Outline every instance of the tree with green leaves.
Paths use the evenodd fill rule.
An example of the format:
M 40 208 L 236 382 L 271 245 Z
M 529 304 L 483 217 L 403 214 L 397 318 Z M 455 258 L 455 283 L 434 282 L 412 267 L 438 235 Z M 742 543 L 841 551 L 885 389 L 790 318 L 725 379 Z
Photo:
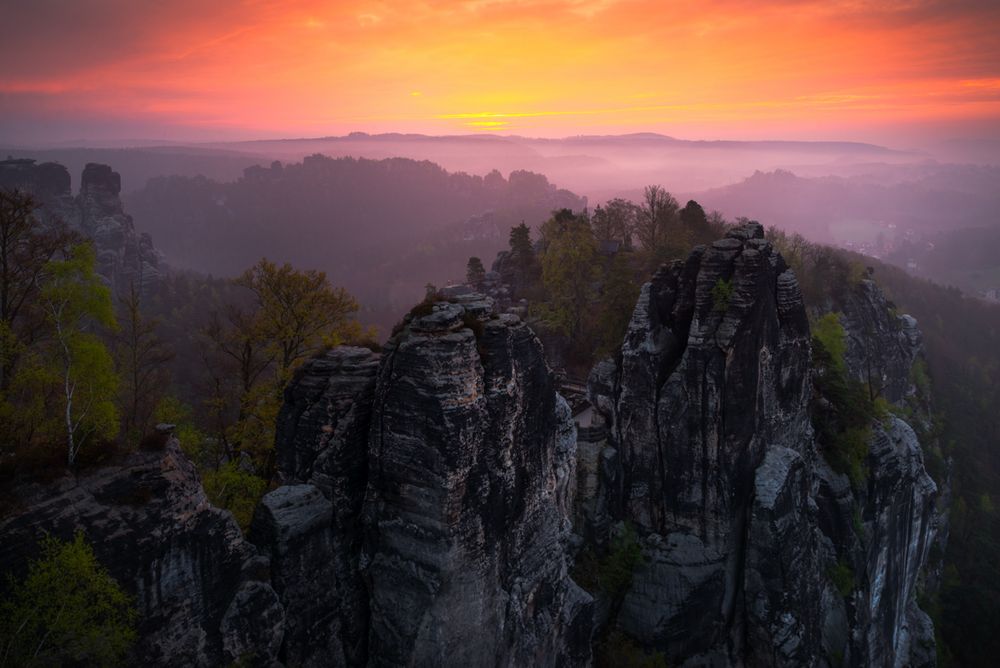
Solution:
M 630 260 L 631 253 L 616 253 L 605 266 L 598 304 L 595 326 L 596 332 L 597 351 L 599 355 L 609 355 L 620 346 L 626 333 L 640 290 L 640 284 Z
M 555 213 L 553 217 L 542 226 L 542 234 L 545 250 L 542 260 L 542 280 L 547 298 L 542 308 L 543 319 L 555 330 L 571 338 L 576 337 L 581 330 L 589 306 L 596 298 L 595 283 L 598 277 L 597 244 L 587 218 L 565 209 Z
M 119 329 L 115 338 L 115 360 L 120 379 L 120 406 L 122 439 L 131 447 L 136 447 L 151 426 L 152 417 L 167 384 L 166 364 L 173 358 L 173 354 L 165 345 L 156 332 L 160 321 L 144 315 L 141 305 L 141 287 L 133 282 L 127 294 L 119 298 Z
M 118 429 L 117 409 L 113 400 L 118 384 L 111 355 L 103 341 L 94 331 L 100 327 L 114 329 L 116 325 L 110 291 L 94 270 L 95 256 L 92 244 L 75 245 L 67 259 L 50 261 L 45 272 L 47 276 L 38 297 L 52 335 L 62 388 L 62 398 L 68 465 L 73 466 L 80 448 L 91 438 L 112 438 Z
M 85 541 L 82 532 L 77 532 L 73 541 L 65 543 L 49 536 L 41 541 L 41 557 L 31 564 L 25 578 L 19 582 L 11 580 L 9 597 L 0 603 L 0 666 L 42 666 L 73 665 L 120 666 L 136 640 L 135 627 L 137 616 L 129 598 L 96 559 L 92 547 Z
M 509 240 L 509 244 L 512 254 L 517 258 L 525 259 L 534 257 L 534 251 L 531 236 L 531 229 L 524 222 L 511 228 Z
M 634 223 L 635 234 L 649 259 L 649 264 L 654 266 L 674 256 L 686 254 L 689 249 L 690 234 L 681 226 L 679 215 L 680 206 L 675 198 L 663 188 L 657 185 L 646 186 L 644 193 L 644 199 Z
M 486 271 L 480 258 L 474 256 L 469 258 L 467 265 L 466 280 L 468 284 L 477 288 L 481 287 L 485 279 Z
M 341 330 L 358 310 L 359 306 L 355 299 L 342 288 L 335 288 L 330 285 L 324 272 L 312 270 L 297 270 L 287 263 L 280 267 L 264 258 L 244 273 L 236 282 L 251 291 L 256 299 L 256 327 L 262 340 L 266 341 L 274 350 L 280 376 L 287 380 L 292 369 L 326 345 L 334 345 L 341 342 Z
M 248 455 L 258 474 L 268 481 L 273 473 L 274 454 L 273 450 L 274 432 L 283 390 L 297 367 L 324 347 L 362 338 L 366 335 L 353 317 L 359 305 L 344 289 L 331 287 L 324 272 L 297 270 L 287 263 L 281 266 L 263 258 L 234 282 L 247 290 L 243 302 L 227 304 L 222 313 L 214 314 L 204 333 L 216 355 L 205 357 L 215 388 L 212 404 L 219 419 L 219 437 L 232 461 Z M 223 419 L 230 408 L 236 411 L 236 420 Z

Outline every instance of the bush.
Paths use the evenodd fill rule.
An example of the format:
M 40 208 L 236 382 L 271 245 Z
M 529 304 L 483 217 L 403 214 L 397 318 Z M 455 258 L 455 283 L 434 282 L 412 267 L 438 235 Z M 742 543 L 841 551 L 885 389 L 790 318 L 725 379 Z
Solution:
M 631 582 L 634 569 L 643 562 L 641 551 L 634 529 L 626 524 L 620 535 L 613 539 L 607 554 L 601 559 L 592 549 L 588 548 L 579 557 L 572 577 L 578 584 L 592 593 L 600 592 L 608 597 L 615 598 L 624 595 Z
M 32 563 L 24 580 L 20 582 L 11 581 L 10 598 L 0 604 L 0 654 L 6 665 L 28 666 L 81 665 L 113 666 L 121 664 L 135 640 L 136 613 L 129 599 L 116 582 L 97 562 L 91 547 L 79 531 L 72 542 L 64 543 L 50 536 L 42 540 L 42 557 Z
M 867 475 L 865 460 L 868 454 L 874 420 L 878 419 L 884 422 L 889 416 L 886 403 L 873 400 L 867 387 L 862 383 L 847 376 L 843 355 L 846 348 L 845 335 L 837 314 L 828 314 L 813 324 L 813 396 L 811 410 L 811 416 L 816 435 L 825 458 L 835 471 L 847 474 L 856 487 L 864 483 Z
M 733 285 L 731 280 L 724 280 L 720 278 L 713 287 L 711 293 L 713 301 L 713 310 L 716 312 L 724 312 L 728 309 L 733 293 Z
M 267 485 L 265 480 L 243 469 L 234 462 L 230 461 L 216 469 L 202 472 L 202 481 L 206 494 L 213 505 L 230 511 L 241 528 L 246 531 L 249 527 L 256 505 L 265 492 Z
M 828 575 L 835 588 L 842 597 L 848 597 L 855 588 L 855 574 L 848 564 L 844 561 L 840 560 L 828 570 Z

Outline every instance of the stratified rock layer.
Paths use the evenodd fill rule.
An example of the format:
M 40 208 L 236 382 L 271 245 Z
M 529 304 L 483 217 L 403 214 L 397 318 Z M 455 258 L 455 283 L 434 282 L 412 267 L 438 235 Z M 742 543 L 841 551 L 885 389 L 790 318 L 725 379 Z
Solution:
M 491 317 L 489 302 L 473 299 L 464 304 L 438 303 L 429 314 L 413 319 L 387 348 L 378 383 L 370 443 L 369 486 L 365 506 L 367 579 L 371 583 L 372 665 L 577 665 L 589 658 L 590 598 L 569 579 L 566 551 L 575 469 L 575 434 L 568 407 L 556 392 L 537 337 L 514 316 Z
M 266 495 L 254 516 L 250 537 L 272 560 L 273 585 L 286 609 L 287 623 L 282 658 L 291 665 L 364 665 L 367 660 L 368 596 L 358 566 L 362 542 L 361 512 L 367 483 L 368 467 L 367 443 L 379 356 L 365 348 L 337 347 L 305 363 L 287 389 L 278 421 L 276 452 L 280 474 L 286 485 Z
M 631 522 L 639 531 L 645 562 L 636 570 L 615 624 L 646 647 L 664 651 L 670 661 L 690 665 L 824 665 L 841 656 L 850 665 L 901 665 L 927 626 L 914 601 L 915 585 L 934 533 L 931 527 L 936 490 L 922 466 L 919 444 L 903 421 L 874 426 L 866 489 L 852 490 L 845 476 L 835 475 L 817 453 L 809 417 L 811 351 L 807 317 L 795 277 L 755 224 L 747 224 L 708 247 L 697 247 L 686 262 L 666 266 L 643 288 L 618 359 L 595 366 L 590 383 L 592 401 L 611 429 L 607 461 L 617 462 L 617 469 L 605 473 L 600 497 L 607 518 Z M 882 344 L 866 343 L 864 337 L 886 335 L 888 310 L 878 289 L 866 283 L 848 320 L 864 323 L 851 345 L 852 368 L 878 368 L 891 400 L 903 394 L 920 336 L 905 318 Z M 840 591 L 826 575 L 838 569 L 840 589 L 848 572 L 856 574 L 848 592 Z M 867 358 L 880 349 L 884 359 L 876 365 Z M 866 535 L 856 536 L 857 515 Z
M 306 364 L 286 391 L 278 426 L 277 455 L 284 486 L 266 495 L 255 516 L 250 537 L 272 559 L 273 585 L 285 607 L 287 622 L 281 657 L 293 665 L 432 665 L 550 666 L 586 664 L 590 657 L 591 598 L 569 578 L 567 548 L 575 474 L 575 433 L 568 406 L 557 393 L 539 342 L 529 328 L 513 315 L 496 316 L 491 298 L 464 293 L 423 307 L 423 315 L 410 316 L 380 355 L 358 348 L 336 348 Z
M 88 163 L 83 170 L 78 197 L 72 197 L 69 173 L 64 166 L 54 163 L 35 164 L 34 160 L 0 160 L 0 188 L 18 188 L 34 195 L 41 206 L 39 214 L 45 221 L 58 221 L 93 241 L 97 257 L 96 270 L 118 294 L 127 294 L 133 284 L 140 290 L 149 290 L 158 280 L 162 267 L 162 258 L 154 248 L 149 234 L 136 232 L 132 218 L 124 212 L 120 197 L 121 177 L 107 165 Z
M 276 659 L 284 633 L 284 612 L 268 579 L 268 562 L 245 540 L 231 514 L 209 505 L 196 470 L 180 449 L 176 440 L 170 439 L 163 451 L 133 453 L 123 464 L 55 481 L 47 485 L 33 485 L 13 490 L 20 506 L 0 521 L 0 571 L 20 576 L 29 558 L 37 554 L 37 541 L 47 533 L 68 541 L 79 529 L 93 546 L 97 559 L 133 598 L 139 615 L 138 644 L 131 660 L 137 665 L 186 666 L 219 666 L 242 659 L 264 665 Z

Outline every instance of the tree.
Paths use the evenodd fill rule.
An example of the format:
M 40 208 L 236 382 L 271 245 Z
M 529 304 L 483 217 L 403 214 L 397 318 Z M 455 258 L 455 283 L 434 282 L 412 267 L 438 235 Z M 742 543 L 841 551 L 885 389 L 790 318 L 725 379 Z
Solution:
M 619 347 L 623 340 L 639 295 L 640 285 L 629 261 L 632 254 L 617 253 L 605 267 L 597 313 L 596 326 L 597 351 L 599 355 L 607 355 Z
M 12 584 L 9 598 L 0 604 L 0 665 L 25 666 L 87 665 L 111 666 L 121 664 L 136 638 L 135 626 L 137 615 L 128 597 L 117 583 L 97 561 L 90 545 L 85 542 L 81 532 L 77 532 L 73 541 L 64 543 L 50 536 L 42 539 L 42 556 L 32 563 L 25 578 Z
M 467 265 L 466 279 L 468 284 L 478 288 L 481 287 L 486 275 L 485 269 L 480 258 L 474 256 L 469 258 Z
M 604 207 L 597 206 L 591 219 L 591 223 L 594 234 L 598 241 L 619 241 L 626 247 L 631 247 L 632 234 L 639 211 L 638 207 L 631 202 L 620 198 L 616 198 L 606 203 Z
M 113 361 L 104 343 L 92 330 L 97 326 L 112 328 L 116 326 L 110 293 L 94 270 L 95 254 L 92 246 L 88 243 L 75 246 L 67 259 L 48 262 L 46 273 L 48 277 L 40 290 L 39 299 L 53 334 L 63 393 L 63 403 L 68 465 L 73 466 L 80 448 L 90 437 L 111 438 L 117 430 L 117 410 L 112 400 L 117 390 L 118 380 L 114 372 Z
M 10 191 L 0 190 L 0 392 L 8 390 L 13 378 L 17 361 L 24 349 L 36 340 L 40 332 L 37 309 L 34 309 L 45 270 L 57 253 L 68 249 L 76 237 L 57 222 L 43 227 L 34 212 L 40 207 L 30 195 L 15 189 Z
M 531 258 L 534 254 L 530 228 L 524 222 L 511 228 L 509 240 L 509 244 L 512 254 L 518 258 Z
M 542 258 L 542 278 L 547 297 L 543 310 L 543 316 L 552 328 L 574 339 L 580 332 L 588 306 L 595 298 L 595 282 L 597 278 L 597 245 L 586 215 L 577 216 L 565 209 L 558 212 L 542 226 L 542 236 L 545 243 L 545 252 Z
M 294 367 L 316 352 L 322 345 L 339 343 L 337 332 L 359 308 L 358 303 L 342 288 L 331 288 L 324 272 L 311 270 L 299 271 L 287 263 L 280 267 L 264 258 L 238 278 L 236 283 L 252 291 L 256 298 L 256 326 L 262 339 L 275 350 L 279 373 L 286 380 Z
M 146 317 L 141 310 L 141 287 L 132 282 L 127 294 L 119 299 L 119 329 L 115 342 L 115 355 L 121 382 L 120 402 L 122 423 L 121 432 L 126 443 L 135 447 L 151 425 L 152 416 L 167 384 L 167 374 L 165 366 L 173 357 L 173 353 L 167 349 L 157 334 L 158 320 Z
M 256 472 L 268 481 L 272 475 L 274 460 L 274 431 L 284 388 L 298 366 L 325 346 L 338 344 L 362 336 L 361 327 L 349 317 L 358 310 L 358 304 L 345 290 L 330 286 L 324 272 L 295 270 L 289 263 L 280 267 L 264 258 L 234 282 L 246 290 L 246 300 L 230 302 L 221 312 L 214 313 L 204 333 L 216 354 L 205 358 L 213 383 L 212 407 L 218 419 L 219 437 L 230 460 L 239 461 L 248 454 Z M 235 420 L 225 419 L 230 410 L 237 411 Z
M 644 200 L 634 223 L 636 236 L 654 264 L 663 260 L 669 255 L 671 247 L 686 250 L 688 245 L 679 224 L 679 205 L 676 199 L 659 185 L 646 186 L 644 193 Z

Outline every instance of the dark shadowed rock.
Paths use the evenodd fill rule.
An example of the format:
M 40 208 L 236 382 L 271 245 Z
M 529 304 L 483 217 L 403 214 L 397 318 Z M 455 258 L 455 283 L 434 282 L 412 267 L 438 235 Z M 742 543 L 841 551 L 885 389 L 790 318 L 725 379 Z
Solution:
M 365 574 L 371 588 L 371 665 L 537 666 L 580 665 L 589 659 L 590 599 L 569 577 L 566 550 L 574 480 L 575 434 L 567 404 L 557 394 L 539 342 L 530 329 L 514 316 L 493 317 L 479 309 L 472 324 L 463 305 L 441 302 L 428 314 L 414 319 L 387 345 L 377 387 L 370 442 L 369 485 L 365 505 Z
M 891 402 L 902 402 L 912 391 L 910 369 L 922 351 L 921 335 L 915 319 L 908 315 L 896 313 L 881 291 L 873 281 L 865 280 L 854 290 L 849 291 L 845 299 L 842 321 L 847 337 L 847 349 L 845 353 L 845 364 L 852 375 L 871 386 Z
M 273 584 L 286 608 L 287 628 L 282 658 L 293 665 L 363 665 L 367 659 L 368 613 L 367 593 L 358 568 L 362 537 L 360 521 L 368 474 L 368 437 L 379 355 L 367 349 L 342 346 L 326 352 L 304 364 L 285 392 L 285 400 L 278 418 L 276 453 L 280 477 L 288 484 L 265 496 L 254 517 L 250 539 L 273 559 Z
M 277 657 L 284 630 L 284 612 L 269 582 L 269 565 L 243 537 L 232 515 L 209 505 L 195 469 L 174 440 L 170 439 L 163 451 L 133 453 L 120 465 L 61 479 L 49 485 L 29 485 L 13 491 L 21 503 L 13 513 L 0 520 L 0 566 L 5 573 L 23 574 L 28 558 L 37 554 L 37 542 L 46 532 L 67 540 L 79 529 L 93 546 L 98 560 L 132 597 L 139 614 L 138 642 L 133 659 L 135 665 L 190 666 L 217 666 L 243 659 L 266 665 Z
M 616 624 L 646 647 L 665 651 L 671 661 L 688 665 L 822 666 L 834 656 L 844 657 L 848 665 L 903 665 L 904 658 L 926 656 L 928 622 L 915 604 L 915 590 L 934 532 L 934 485 L 924 471 L 917 439 L 902 420 L 873 425 L 867 489 L 854 491 L 846 477 L 834 474 L 816 451 L 808 410 L 811 387 L 810 332 L 797 281 L 757 224 L 747 224 L 708 247 L 697 247 L 686 261 L 664 266 L 642 290 L 618 359 L 596 365 L 589 382 L 591 401 L 609 426 L 617 470 L 606 471 L 598 497 L 609 520 L 627 520 L 639 529 L 645 562 L 637 568 Z M 868 282 L 854 297 L 844 317 L 849 338 L 848 367 L 855 376 L 872 369 L 892 401 L 909 393 L 909 369 L 919 349 L 919 335 L 912 320 L 892 313 L 880 291 Z

